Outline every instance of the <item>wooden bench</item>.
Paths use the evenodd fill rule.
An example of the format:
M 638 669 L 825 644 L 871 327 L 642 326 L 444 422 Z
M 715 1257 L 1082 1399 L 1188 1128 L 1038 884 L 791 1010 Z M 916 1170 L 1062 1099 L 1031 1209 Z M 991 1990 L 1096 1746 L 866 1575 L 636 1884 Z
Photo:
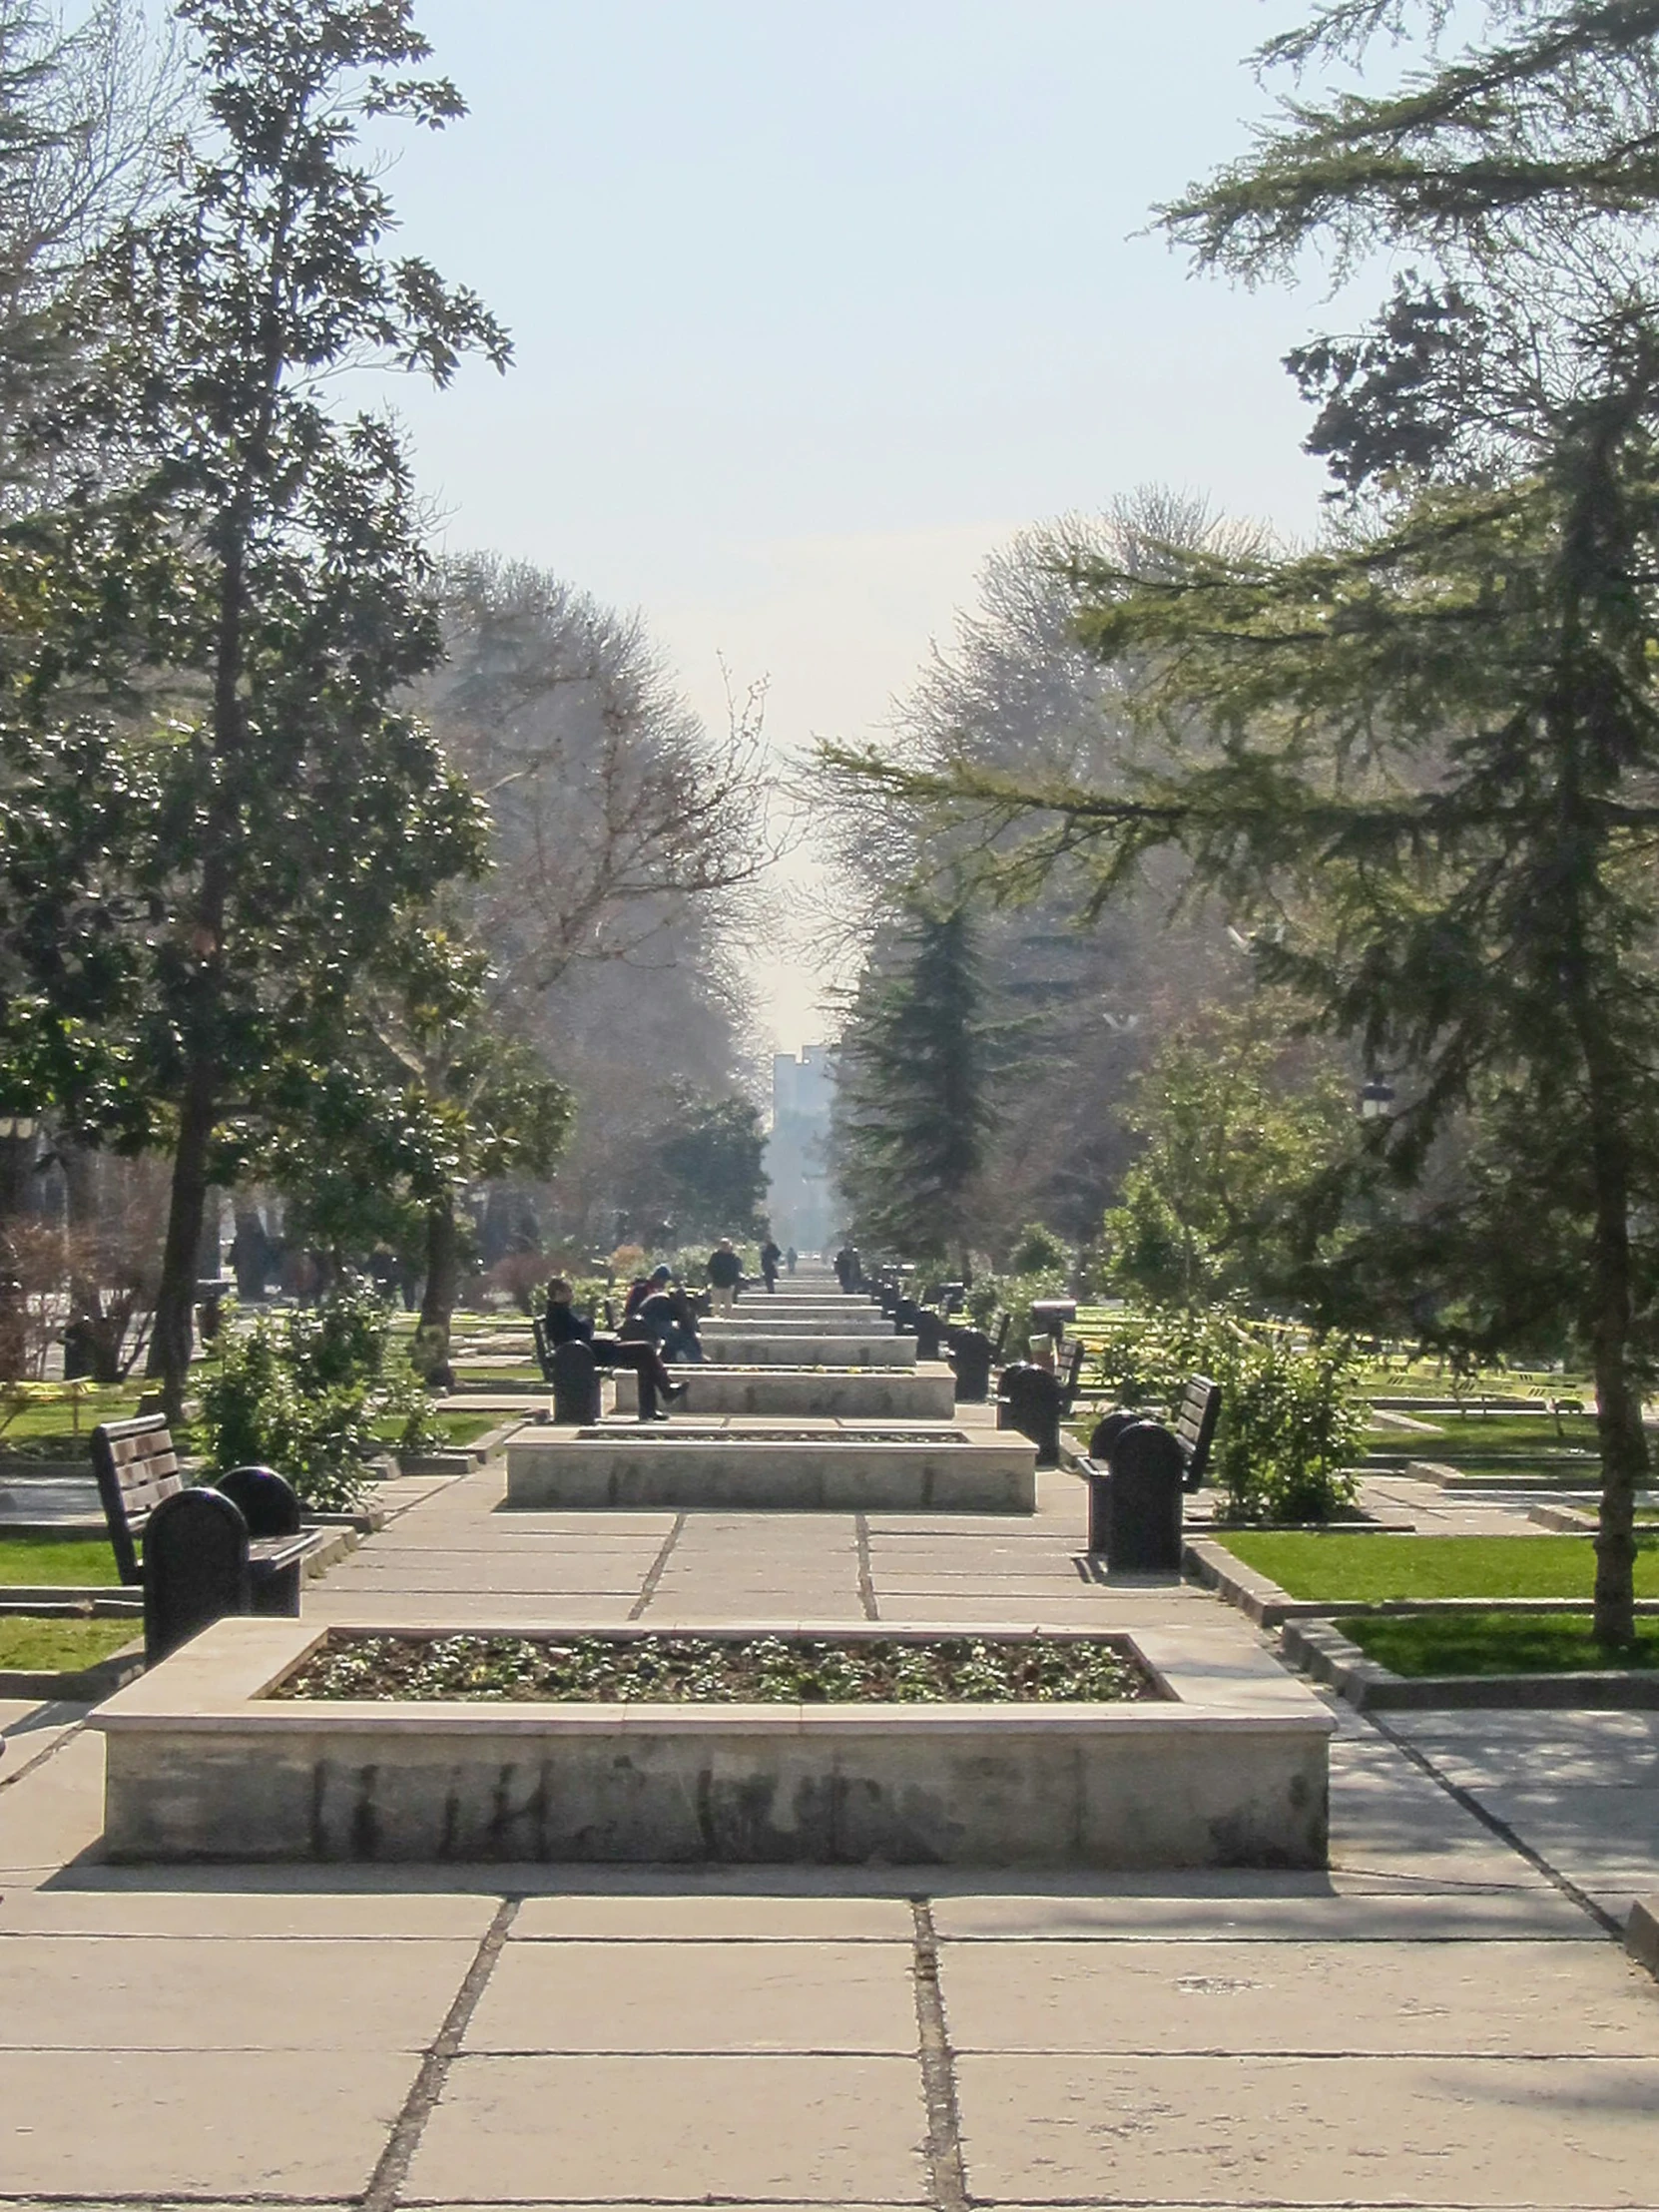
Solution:
M 1060 1465 L 1060 1424 L 1073 1410 L 1084 1354 L 1082 1340 L 1075 1340 L 1065 1377 L 1035 1363 L 1019 1362 L 1002 1368 L 997 1394 L 997 1427 L 1022 1433 L 1037 1444 L 1037 1467 L 1050 1468 Z
M 1189 1492 L 1195 1492 L 1203 1483 L 1222 1406 L 1222 1389 L 1207 1377 L 1193 1376 L 1187 1382 L 1172 1430 L 1181 1449 L 1184 1465 L 1183 1488 Z
M 1182 1487 L 1189 1492 L 1197 1491 L 1204 1479 L 1222 1406 L 1222 1389 L 1207 1377 L 1195 1376 L 1188 1380 L 1174 1421 L 1164 1426 L 1179 1450 L 1182 1469 Z M 1114 1439 L 1130 1425 L 1146 1425 L 1152 1418 L 1143 1410 L 1119 1410 L 1106 1414 L 1091 1434 L 1088 1463 L 1106 1462 Z
M 210 1488 L 189 1483 L 164 1414 L 152 1414 L 97 1427 L 90 1438 L 93 1463 L 119 1576 L 123 1584 L 144 1586 L 147 1656 L 152 1663 L 210 1621 L 232 1611 L 297 1616 L 303 1561 L 323 1543 L 324 1531 L 300 1529 L 298 1501 L 289 1483 L 270 1470 L 250 1467 L 231 1470 Z M 138 1554 L 139 1538 L 146 1539 L 142 1566 Z

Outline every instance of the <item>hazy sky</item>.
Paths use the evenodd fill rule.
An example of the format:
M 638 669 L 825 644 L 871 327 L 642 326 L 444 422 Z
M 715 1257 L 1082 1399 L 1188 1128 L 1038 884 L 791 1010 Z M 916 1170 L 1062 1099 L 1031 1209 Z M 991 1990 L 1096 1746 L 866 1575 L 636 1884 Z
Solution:
M 873 731 L 964 602 L 983 554 L 1020 526 L 1156 481 L 1210 493 L 1221 506 L 1300 529 L 1313 521 L 1321 477 L 1297 449 L 1305 416 L 1278 360 L 1320 317 L 1321 299 L 1194 278 L 1146 225 L 1149 208 L 1243 147 L 1264 100 L 1241 59 L 1296 8 L 1260 0 L 422 0 L 417 15 L 473 110 L 465 124 L 404 146 L 391 181 L 410 247 L 479 289 L 514 329 L 518 363 L 506 380 L 469 370 L 445 396 L 401 391 L 425 489 L 440 502 L 453 548 L 493 548 L 549 565 L 613 604 L 641 607 L 697 705 L 723 714 L 722 656 L 739 682 L 771 677 L 769 729 L 780 746 Z M 784 1046 L 817 1032 L 810 975 L 773 967 L 763 980 Z

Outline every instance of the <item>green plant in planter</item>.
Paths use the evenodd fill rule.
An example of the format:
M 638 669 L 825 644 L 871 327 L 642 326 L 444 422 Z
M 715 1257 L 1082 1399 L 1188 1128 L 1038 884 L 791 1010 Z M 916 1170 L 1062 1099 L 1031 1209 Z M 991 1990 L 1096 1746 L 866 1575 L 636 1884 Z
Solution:
M 1215 1479 L 1226 1492 L 1229 1515 L 1240 1520 L 1288 1523 L 1324 1521 L 1353 1501 L 1358 1483 L 1352 1466 L 1362 1450 L 1366 1413 L 1353 1394 L 1357 1359 L 1352 1346 L 1336 1339 L 1299 1351 L 1285 1333 L 1247 1336 L 1228 1357 L 1211 1362 L 1223 1386 L 1223 1412 L 1214 1455 Z
M 386 1447 L 375 1429 L 393 1423 L 395 1449 L 408 1453 L 435 1449 L 443 1440 L 441 1426 L 416 1377 L 388 1355 L 392 1316 L 378 1300 L 357 1286 L 345 1286 L 310 1311 L 295 1311 L 279 1321 L 263 1316 L 246 1329 L 223 1329 L 202 1394 L 212 1473 L 247 1464 L 269 1464 L 292 1482 L 303 1503 L 317 1510 L 346 1510 L 360 1500 L 368 1466 Z
M 1300 1347 L 1290 1330 L 1216 1310 L 1202 1315 L 1180 1310 L 1149 1314 L 1140 1328 L 1114 1333 L 1104 1350 L 1104 1378 L 1122 1403 L 1174 1416 L 1189 1377 L 1204 1374 L 1223 1387 L 1222 1415 L 1212 1454 L 1210 1479 L 1225 1495 L 1228 1517 L 1253 1524 L 1323 1521 L 1354 1500 L 1358 1480 L 1351 1470 L 1363 1453 L 1366 1409 L 1356 1394 L 1361 1363 L 1357 1348 L 1348 1339 L 1330 1338 Z

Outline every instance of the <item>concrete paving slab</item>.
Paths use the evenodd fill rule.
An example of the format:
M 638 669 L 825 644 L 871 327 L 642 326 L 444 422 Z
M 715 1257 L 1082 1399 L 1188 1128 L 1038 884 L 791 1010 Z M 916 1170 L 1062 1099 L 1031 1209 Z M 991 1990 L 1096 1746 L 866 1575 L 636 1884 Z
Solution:
M 88 1706 L 59 1701 L 0 1700 L 0 1738 L 5 1739 L 6 1751 L 0 1762 L 0 1786 L 85 1719 Z
M 1510 1788 L 1523 1779 L 1527 1787 L 1577 1791 L 1659 1786 L 1659 1714 L 1537 1711 L 1524 1713 L 1388 1714 L 1390 1730 L 1421 1750 L 1447 1778 L 1472 1791 Z M 1509 1725 L 1487 1729 L 1478 1725 L 1482 1719 Z
M 8 1780 L 0 1770 L 0 1889 L 34 1886 L 95 1845 L 103 1828 L 103 1739 L 84 1729 L 59 1746 L 41 1764 Z
M 599 1628 L 624 1623 L 638 1590 L 606 1596 L 551 1596 L 538 1600 L 530 1593 L 517 1593 L 508 1601 L 488 1590 L 444 1592 L 441 1608 L 444 1625 L 457 1628 L 517 1626 Z M 400 1595 L 368 1596 L 352 1590 L 324 1591 L 305 1604 L 305 1619 L 323 1623 L 389 1629 L 430 1625 L 437 1607 L 429 1593 L 409 1592 Z
M 357 2198 L 366 2186 L 414 2077 L 416 2062 L 408 2052 L 313 2052 L 221 2053 L 203 2050 L 183 2062 L 177 2052 L 17 2052 L 0 2065 L 0 2169 L 4 2190 L 103 2204 L 131 2198 Z
M 976 2200 L 1033 2205 L 1085 2198 L 1116 2204 L 1348 2207 L 1370 2203 L 1431 2207 L 1607 2207 L 1609 2212 L 1651 2212 L 1659 2060 L 1603 2059 L 1155 2058 L 1072 2058 L 1001 2054 L 963 2058 L 957 2068 L 969 2194 Z
M 1601 1880 L 1612 1870 L 1649 1869 L 1650 1885 L 1659 1881 L 1659 1787 L 1577 1791 L 1522 1789 L 1480 1790 L 1480 1804 L 1505 1823 L 1561 1873 L 1580 1885 Z
M 1019 1949 L 983 1944 L 949 1946 L 941 1974 L 950 2039 L 957 2052 L 999 2050 L 1388 2055 L 1444 2052 L 1461 2056 L 1659 2056 L 1659 1986 L 1611 1945 L 1506 1941 L 1369 1942 L 1359 1972 L 1351 1943 L 1290 1940 L 1248 1943 L 1213 1939 L 1115 1945 L 1055 1942 Z
M 336 2049 L 420 2050 L 434 2038 L 477 1949 L 475 1940 L 351 1943 L 292 1936 L 281 1941 L 142 1936 L 89 1936 L 72 1941 L 45 1935 L 17 1935 L 0 1943 L 0 2050 L 294 2051 Z
M 904 1946 L 820 1940 L 809 1944 L 757 1941 L 711 1946 L 680 1941 L 512 1942 L 500 1957 L 464 2039 L 467 2050 L 503 2052 L 853 2052 L 900 2055 L 916 2051 L 918 2037 L 909 1951 Z
M 249 1893 L 223 1888 L 216 1869 L 207 1886 L 169 1892 L 146 1888 L 92 1890 L 57 1888 L 10 1892 L 0 1899 L 0 1939 L 16 1936 L 57 1937 L 148 1936 L 281 1941 L 293 1937 L 325 1937 L 367 1944 L 464 1940 L 475 1946 L 485 1934 L 499 1902 L 494 1895 L 348 1892 L 312 1895 L 300 1892 Z
M 935 1899 L 931 1911 L 937 1936 L 949 1943 L 1144 1943 L 1322 1941 L 1348 1944 L 1464 1942 L 1477 1937 L 1606 1944 L 1606 1935 L 1588 1915 L 1550 1887 L 1516 1892 L 1409 1895 L 1209 1898 L 1204 1896 L 1059 1897 L 992 1895 Z M 1363 1958 L 1351 1970 L 1368 1970 Z
M 1505 1885 L 1545 1880 L 1389 1745 L 1345 1742 L 1332 1745 L 1332 1864 L 1350 1870 L 1410 1871 L 1438 1883 L 1496 1883 Z
M 581 1938 L 698 1942 L 752 1940 L 802 1942 L 897 1941 L 909 1945 L 913 1936 L 913 1917 L 907 1901 L 835 1896 L 826 1897 L 683 1895 L 534 1898 L 523 1906 L 513 1927 L 512 1941 Z
M 404 2201 L 546 2200 L 549 2191 L 584 2204 L 650 2200 L 672 2175 L 677 2201 L 758 2199 L 841 2206 L 854 2201 L 917 2205 L 926 2198 L 919 2145 L 926 2128 L 918 2069 L 913 2059 L 780 2055 L 563 2057 L 463 2055 L 456 2062 L 411 2167 Z
M 648 1557 L 630 1560 L 613 1554 L 589 1560 L 555 1552 L 528 1556 L 505 1553 L 491 1559 L 464 1558 L 444 1560 L 428 1554 L 413 1560 L 377 1559 L 351 1578 L 341 1577 L 334 1592 L 352 1587 L 366 1595 L 417 1594 L 439 1597 L 451 1591 L 494 1591 L 506 1596 L 520 1593 L 597 1595 L 636 1594 L 652 1561 Z

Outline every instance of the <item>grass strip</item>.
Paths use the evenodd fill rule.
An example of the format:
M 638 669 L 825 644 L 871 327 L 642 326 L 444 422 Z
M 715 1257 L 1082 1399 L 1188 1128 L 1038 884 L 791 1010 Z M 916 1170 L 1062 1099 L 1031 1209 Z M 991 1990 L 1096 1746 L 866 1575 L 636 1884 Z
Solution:
M 1594 1551 L 1587 1538 L 1572 1535 L 1452 1536 L 1306 1534 L 1251 1531 L 1228 1533 L 1224 1542 L 1234 1555 L 1298 1599 L 1378 1602 L 1410 1598 L 1590 1597 L 1593 1591 Z M 1635 1566 L 1636 1595 L 1659 1598 L 1659 1537 L 1641 1538 Z
M 0 1586 L 54 1586 L 109 1587 L 117 1584 L 115 1563 L 109 1540 L 103 1536 L 79 1538 L 32 1532 L 0 1534 Z
M 1566 1615 L 1519 1616 L 1473 1614 L 1458 1617 L 1428 1616 L 1342 1620 L 1341 1631 L 1373 1660 L 1405 1677 L 1488 1676 L 1659 1668 L 1659 1620 L 1638 1621 L 1635 1644 L 1612 1651 L 1596 1643 L 1586 1617 Z
M 139 1631 L 136 1621 L 66 1621 L 0 1617 L 0 1669 L 34 1672 L 70 1672 L 92 1667 L 135 1639 Z

